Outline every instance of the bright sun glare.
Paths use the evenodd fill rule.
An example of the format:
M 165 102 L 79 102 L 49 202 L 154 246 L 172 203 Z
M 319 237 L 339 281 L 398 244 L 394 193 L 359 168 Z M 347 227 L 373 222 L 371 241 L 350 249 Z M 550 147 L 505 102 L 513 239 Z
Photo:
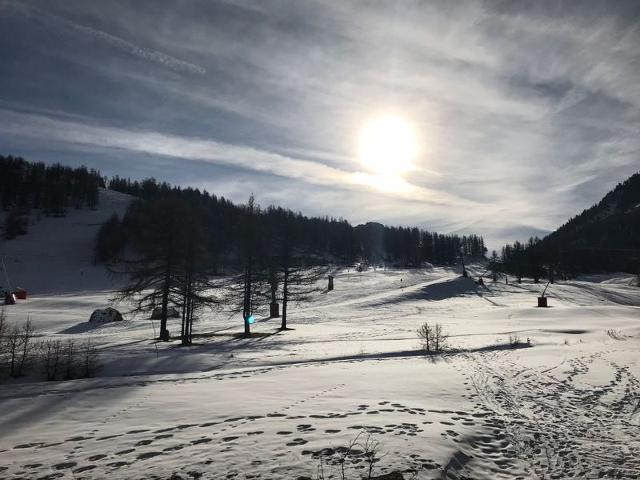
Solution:
M 369 171 L 375 174 L 396 177 L 400 177 L 414 167 L 413 163 L 418 153 L 418 144 L 412 126 L 405 120 L 396 116 L 387 115 L 375 118 L 366 123 L 360 132 L 358 146 L 359 159 Z

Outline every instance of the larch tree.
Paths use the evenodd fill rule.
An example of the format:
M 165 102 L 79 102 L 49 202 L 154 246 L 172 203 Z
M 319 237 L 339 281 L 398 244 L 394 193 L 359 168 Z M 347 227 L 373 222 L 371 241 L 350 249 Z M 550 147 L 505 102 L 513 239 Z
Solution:
M 207 234 L 206 229 L 201 222 L 203 215 L 197 208 L 191 207 L 183 221 L 184 249 L 180 258 L 180 265 L 178 280 L 182 293 L 182 306 L 181 339 L 183 345 L 191 345 L 193 335 L 193 324 L 198 312 L 205 308 L 213 308 L 217 306 L 219 301 L 214 292 L 217 286 L 211 281 L 212 273 L 215 268 L 214 260 L 216 256 L 207 245 Z
M 268 288 L 267 274 L 265 273 L 264 246 L 262 239 L 262 222 L 260 206 L 256 202 L 252 194 L 244 207 L 236 228 L 237 232 L 238 244 L 236 251 L 239 273 L 229 276 L 224 283 L 224 301 L 226 308 L 233 313 L 241 312 L 242 314 L 245 337 L 251 337 L 251 326 L 255 313 L 262 311 L 265 305 L 266 292 Z
M 310 296 L 321 291 L 320 280 L 325 277 L 328 271 L 324 259 L 300 248 L 298 244 L 299 237 L 296 232 L 292 214 L 288 212 L 281 216 L 279 223 L 280 227 L 280 235 L 275 238 L 275 244 L 272 248 L 279 253 L 277 260 L 279 267 L 279 282 L 282 287 L 282 297 L 281 330 L 288 330 L 288 320 L 289 304 L 301 302 L 308 300 Z
M 138 217 L 134 222 L 131 218 L 124 220 L 136 224 L 133 236 L 134 257 L 123 261 L 122 265 L 124 269 L 115 273 L 127 274 L 129 283 L 116 294 L 116 300 L 121 301 L 128 300 L 133 302 L 132 313 L 144 313 L 151 312 L 159 305 L 161 309 L 159 340 L 168 341 L 170 336 L 167 326 L 169 307 L 180 307 L 184 291 L 180 284 L 186 236 L 184 226 L 188 209 L 186 202 L 171 198 L 141 202 L 126 214 Z

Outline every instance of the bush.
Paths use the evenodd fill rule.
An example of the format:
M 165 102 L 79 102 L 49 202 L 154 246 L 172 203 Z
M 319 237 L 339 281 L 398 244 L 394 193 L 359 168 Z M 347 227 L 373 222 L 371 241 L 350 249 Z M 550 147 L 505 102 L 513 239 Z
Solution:
M 56 379 L 60 370 L 62 353 L 63 353 L 63 343 L 59 338 L 54 340 L 48 340 L 42 343 L 40 351 L 41 363 L 47 380 L 51 381 Z
M 7 356 L 9 374 L 13 377 L 23 376 L 26 372 L 32 360 L 34 343 L 33 339 L 35 331 L 30 320 L 28 320 L 22 325 L 13 324 L 11 325 L 5 325 L 5 321 L 3 317 L 2 321 L 3 337 L 2 348 L 1 352 Z
M 3 352 L 3 347 L 2 347 L 4 340 L 4 335 L 6 327 L 6 315 L 4 309 L 5 308 L 0 308 L 0 354 L 4 353 Z
M 0 367 L 12 377 L 20 377 L 31 373 L 42 374 L 49 381 L 60 379 L 68 380 L 82 377 L 87 378 L 93 376 L 99 367 L 99 356 L 94 340 L 89 338 L 79 345 L 73 338 L 65 341 L 58 339 L 51 339 L 35 342 L 35 330 L 30 319 L 21 324 L 11 324 L 7 323 L 4 311 L 0 308 Z
M 92 339 L 88 338 L 82 346 L 81 351 L 82 360 L 82 364 L 81 375 L 86 378 L 92 377 L 99 366 L 98 359 L 99 361 L 99 355 L 97 351 L 96 347 Z
M 449 335 L 444 330 L 441 324 L 437 323 L 435 325 L 431 325 L 426 321 L 416 332 L 424 350 L 428 353 L 434 352 L 438 353 L 448 348 L 448 341 Z
M 6 315 L 3 307 L 0 311 L 0 367 L 4 366 L 6 347 L 7 345 L 5 336 L 7 329 Z
M 364 440 L 360 440 L 360 434 L 345 447 L 338 447 L 331 456 L 327 457 L 328 464 L 338 468 L 339 472 L 329 473 L 324 471 L 325 467 L 321 456 L 316 475 L 316 480 L 324 480 L 328 478 L 338 478 L 341 480 L 346 480 L 349 478 L 346 474 L 346 466 L 347 462 L 356 465 L 364 462 L 366 470 L 366 476 L 356 475 L 356 478 L 360 478 L 363 480 L 388 479 L 403 479 L 402 475 L 395 473 L 378 477 L 373 476 L 375 467 L 386 454 L 381 454 L 381 444 L 369 434 Z M 311 480 L 311 477 L 298 477 L 298 480 Z
M 63 350 L 64 375 L 63 380 L 70 380 L 74 378 L 77 367 L 77 353 L 75 341 L 73 339 L 69 339 L 65 344 Z

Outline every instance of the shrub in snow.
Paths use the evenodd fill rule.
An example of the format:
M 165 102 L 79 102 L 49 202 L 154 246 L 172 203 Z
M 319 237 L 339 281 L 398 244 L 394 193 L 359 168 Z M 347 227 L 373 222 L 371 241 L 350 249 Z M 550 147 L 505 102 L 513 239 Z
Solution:
M 4 309 L 5 308 L 0 308 L 0 348 L 2 343 L 2 338 L 3 340 L 5 330 L 7 326 L 6 319 L 6 315 Z M 1 348 L 0 349 L 0 353 L 2 353 L 2 348 Z
M 437 323 L 434 325 L 430 325 L 427 321 L 417 330 L 417 334 L 422 346 L 427 353 L 436 352 L 440 352 L 447 348 L 449 335 L 444 330 L 441 324 Z
M 99 355 L 94 342 L 91 338 L 87 338 L 83 343 L 79 344 L 72 339 L 67 340 L 63 347 L 62 353 L 63 375 L 63 380 L 70 380 L 76 378 L 85 378 L 92 377 L 99 366 Z
M 49 339 L 40 344 L 40 359 L 44 373 L 48 381 L 56 380 L 61 368 L 62 363 L 63 347 L 62 339 Z
M 9 373 L 12 377 L 17 377 L 25 375 L 33 359 L 33 349 L 34 345 L 33 340 L 35 330 L 30 320 L 28 318 L 25 323 L 20 325 L 15 324 L 4 327 L 2 351 L 6 354 L 6 360 Z
M 95 345 L 92 339 L 88 338 L 81 346 L 80 350 L 82 365 L 79 374 L 83 377 L 88 378 L 94 376 L 95 372 L 99 367 L 99 354 Z
M 111 307 L 108 307 L 104 309 L 96 309 L 92 314 L 88 322 L 108 323 L 109 322 L 123 321 L 123 317 L 119 311 Z
M 330 448 L 331 453 L 324 457 L 320 457 L 320 459 L 315 480 L 324 480 L 337 477 L 341 480 L 347 480 L 351 478 L 359 478 L 363 480 L 403 480 L 404 478 L 400 472 L 393 472 L 379 476 L 373 476 L 375 467 L 386 454 L 381 454 L 381 444 L 369 434 L 364 440 L 360 440 L 360 433 L 359 435 L 346 446 L 340 447 L 334 450 Z M 358 474 L 351 476 L 347 474 L 347 464 L 354 466 L 363 463 L 367 465 L 360 465 L 356 468 L 365 468 L 364 475 Z M 325 460 L 327 463 L 327 467 L 338 467 L 338 472 L 325 472 Z M 301 476 L 296 480 L 312 480 L 311 477 Z

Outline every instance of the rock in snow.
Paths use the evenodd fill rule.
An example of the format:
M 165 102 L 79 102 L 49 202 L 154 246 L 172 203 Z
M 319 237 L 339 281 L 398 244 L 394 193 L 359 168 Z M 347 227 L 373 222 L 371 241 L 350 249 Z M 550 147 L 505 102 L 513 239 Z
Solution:
M 123 317 L 119 311 L 111 307 L 108 307 L 104 309 L 96 309 L 92 314 L 88 322 L 106 323 L 110 322 L 123 321 Z

